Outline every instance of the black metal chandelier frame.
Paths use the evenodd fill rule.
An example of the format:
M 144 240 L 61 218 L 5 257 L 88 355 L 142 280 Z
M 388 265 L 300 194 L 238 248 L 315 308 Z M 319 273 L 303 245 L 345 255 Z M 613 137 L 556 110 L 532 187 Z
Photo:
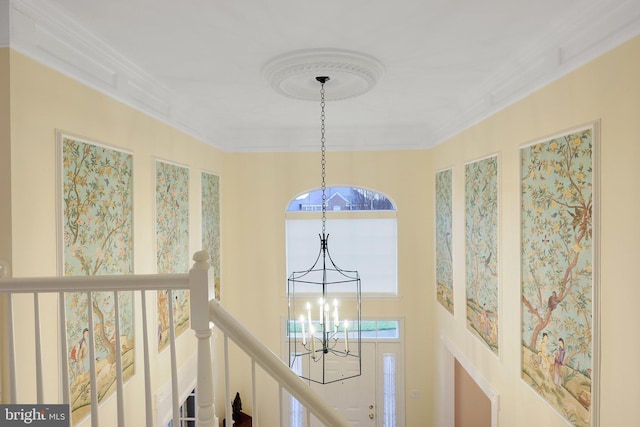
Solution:
M 292 272 L 288 279 L 288 320 L 290 367 L 293 368 L 298 358 L 302 358 L 307 367 L 299 375 L 304 379 L 321 384 L 327 384 L 361 376 L 361 281 L 358 271 L 341 269 L 336 265 L 331 257 L 328 246 L 329 234 L 326 233 L 326 182 L 325 92 L 324 84 L 331 79 L 326 76 L 320 76 L 315 78 L 320 84 L 321 112 L 322 228 L 319 253 L 313 265 L 308 270 Z M 332 376 L 327 365 L 331 358 L 351 358 L 357 368 Z M 341 324 L 338 312 L 338 298 L 351 304 L 349 311 L 351 323 L 346 320 Z M 312 319 L 311 303 L 307 300 L 305 304 L 300 301 L 311 295 L 320 296 L 318 303 L 318 316 L 316 320 Z M 320 363 L 319 369 L 313 367 Z M 298 292 L 301 287 L 306 291 Z M 331 310 L 333 296 L 333 313 Z

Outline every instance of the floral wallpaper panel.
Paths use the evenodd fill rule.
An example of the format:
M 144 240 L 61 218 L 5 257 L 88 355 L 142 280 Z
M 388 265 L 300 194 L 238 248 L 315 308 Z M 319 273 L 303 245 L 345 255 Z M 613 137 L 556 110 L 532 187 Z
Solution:
M 156 239 L 157 273 L 162 274 L 186 273 L 189 269 L 189 169 L 184 167 L 161 161 L 156 161 Z M 163 350 L 169 343 L 169 298 L 172 298 L 172 304 L 176 337 L 189 328 L 189 295 L 188 290 L 169 291 L 161 290 L 158 294 L 158 351 Z
M 63 249 L 63 273 L 68 276 L 122 274 L 133 273 L 132 203 L 132 154 L 98 145 L 78 138 L 60 133 L 59 138 L 61 146 Z M 91 404 L 89 362 L 89 306 L 93 311 L 94 348 L 98 381 L 98 400 L 101 401 L 115 391 L 116 330 L 115 303 L 119 304 L 119 329 L 124 380 L 135 374 L 135 348 L 133 298 L 132 292 L 92 292 L 89 300 L 87 293 L 65 293 L 66 337 L 67 341 L 72 420 L 74 426 L 89 414 Z
M 465 165 L 465 242 L 466 300 L 467 326 L 483 343 L 498 355 L 499 297 L 498 256 L 498 157 L 494 156 Z
M 438 302 L 453 315 L 454 310 L 453 293 L 453 268 L 452 245 L 452 170 L 448 169 L 436 173 L 435 178 L 435 190 L 436 198 L 435 202 L 436 218 L 436 276 L 437 298 Z
M 220 188 L 219 177 L 210 173 L 202 172 L 201 177 L 202 224 L 202 248 L 208 252 L 210 257 L 210 262 L 214 270 L 215 298 L 220 300 L 220 201 Z
M 591 426 L 591 407 L 593 368 L 594 311 L 593 238 L 593 162 L 594 128 L 590 127 L 524 147 L 520 150 L 521 168 L 521 233 L 522 377 L 536 392 L 576 427 Z

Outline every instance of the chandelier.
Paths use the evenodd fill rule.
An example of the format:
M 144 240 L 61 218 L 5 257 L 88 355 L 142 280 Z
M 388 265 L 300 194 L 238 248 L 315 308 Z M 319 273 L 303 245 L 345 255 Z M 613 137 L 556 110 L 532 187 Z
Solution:
M 326 164 L 325 131 L 325 83 L 331 79 L 326 76 L 320 76 L 315 78 L 320 84 L 321 128 L 321 156 L 322 228 L 320 237 L 320 249 L 316 260 L 308 270 L 292 272 L 288 279 L 288 321 L 290 368 L 298 367 L 301 378 L 320 384 L 328 384 L 361 375 L 361 281 L 357 271 L 340 269 L 334 262 L 329 252 L 329 235 L 326 231 L 326 213 L 327 203 L 325 191 Z

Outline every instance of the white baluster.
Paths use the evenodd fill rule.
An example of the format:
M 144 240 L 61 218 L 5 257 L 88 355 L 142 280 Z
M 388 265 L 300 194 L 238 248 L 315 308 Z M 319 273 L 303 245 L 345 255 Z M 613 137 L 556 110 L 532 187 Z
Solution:
M 9 364 L 10 385 L 9 398 L 8 402 L 13 404 L 17 403 L 17 386 L 16 363 L 15 344 L 13 314 L 13 295 L 8 293 L 8 309 L 7 314 L 9 335 L 8 338 Z
M 67 345 L 66 334 L 64 332 L 60 334 L 60 345 L 62 357 L 62 362 L 61 366 L 62 372 L 62 402 L 70 402 L 69 366 L 69 350 Z M 65 292 L 59 292 L 58 298 L 59 312 L 59 331 L 66 331 L 66 321 L 65 298 Z
M 120 329 L 119 294 L 118 290 L 113 292 L 115 315 L 115 335 L 116 357 L 116 384 L 117 390 L 116 394 L 117 402 L 117 411 L 118 427 L 125 427 L 124 406 L 123 372 L 122 369 L 122 350 L 120 334 L 121 334 Z
M 213 270 L 208 262 L 209 256 L 206 251 L 198 251 L 193 255 L 194 264 L 190 271 L 190 291 L 191 327 L 195 332 L 197 340 L 197 387 L 196 400 L 198 405 L 196 427 L 213 427 L 218 425 L 218 421 L 215 415 L 213 385 L 213 375 L 211 351 L 211 331 L 209 315 L 209 301 L 214 298 L 214 281 Z
M 225 332 L 224 337 L 224 355 L 225 377 L 225 420 L 229 420 L 229 426 L 233 426 L 232 411 L 231 395 L 230 380 L 230 373 L 228 336 Z
M 254 358 L 251 362 L 252 370 L 252 394 L 253 400 L 252 411 L 253 409 L 252 418 L 252 423 L 253 427 L 259 427 L 258 412 L 258 400 L 256 382 L 256 363 Z
M 177 358 L 175 342 L 176 337 L 175 328 L 175 322 L 173 308 L 174 310 L 174 291 L 169 289 L 168 294 L 169 328 L 169 345 L 171 369 L 171 381 L 173 416 L 173 425 L 177 426 L 180 425 L 180 397 L 178 381 L 177 366 Z
M 89 350 L 90 382 L 91 404 L 91 423 L 92 427 L 99 427 L 98 401 L 97 382 L 95 343 L 93 309 L 93 292 L 90 291 L 86 293 L 88 301 L 88 308 Z
M 152 390 L 151 385 L 150 356 L 149 340 L 147 308 L 146 297 L 146 290 L 141 290 L 141 298 L 143 326 L 143 349 L 145 384 L 145 399 L 146 421 L 146 427 L 154 427 L 153 418 Z
M 279 418 L 280 422 L 279 423 L 280 427 L 284 427 L 284 423 L 283 425 L 285 419 L 284 414 L 284 401 L 283 403 L 284 388 L 281 383 L 280 385 L 279 383 Z
M 33 296 L 34 300 L 34 311 L 35 333 L 35 342 L 36 384 L 37 404 L 43 404 L 43 376 L 42 355 L 41 332 L 39 298 L 39 293 L 35 292 Z

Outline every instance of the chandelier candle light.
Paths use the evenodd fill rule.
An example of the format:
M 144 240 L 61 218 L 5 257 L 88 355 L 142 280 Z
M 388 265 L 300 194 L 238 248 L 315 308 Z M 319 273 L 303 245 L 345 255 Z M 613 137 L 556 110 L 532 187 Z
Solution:
M 314 263 L 308 270 L 292 272 L 288 280 L 288 322 L 290 365 L 293 369 L 300 359 L 302 363 L 300 376 L 306 380 L 322 384 L 332 383 L 361 375 L 361 284 L 358 272 L 338 268 L 331 258 L 328 247 L 329 236 L 326 232 L 326 178 L 325 117 L 325 83 L 331 79 L 325 76 L 315 77 L 321 85 L 320 93 L 321 105 L 322 229 L 320 236 L 320 250 Z M 313 304 L 311 299 L 317 299 L 317 303 Z M 311 313 L 318 313 L 315 319 Z

